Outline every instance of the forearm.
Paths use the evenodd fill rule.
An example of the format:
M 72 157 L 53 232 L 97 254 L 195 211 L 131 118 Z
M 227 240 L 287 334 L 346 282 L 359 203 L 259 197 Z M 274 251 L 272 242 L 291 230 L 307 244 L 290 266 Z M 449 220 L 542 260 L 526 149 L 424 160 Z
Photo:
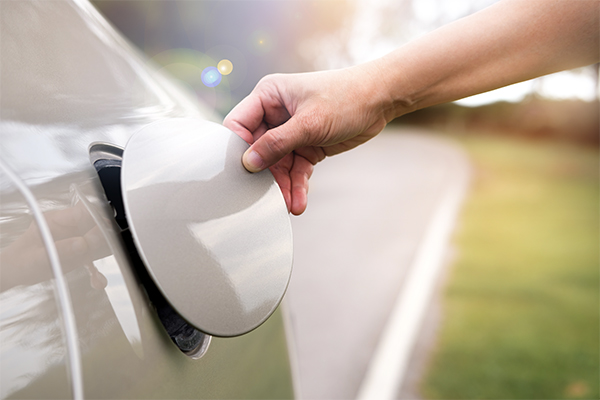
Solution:
M 369 65 L 378 77 L 375 90 L 384 93 L 385 116 L 388 121 L 405 113 L 436 104 L 458 99 L 543 75 L 594 63 L 599 61 L 599 26 L 600 0 L 513 0 L 503 1 L 480 12 L 450 24 L 404 46 Z

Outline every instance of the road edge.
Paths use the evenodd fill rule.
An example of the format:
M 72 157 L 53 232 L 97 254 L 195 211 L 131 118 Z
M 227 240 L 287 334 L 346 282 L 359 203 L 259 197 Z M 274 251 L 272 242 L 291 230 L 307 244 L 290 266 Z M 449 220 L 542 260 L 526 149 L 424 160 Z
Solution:
M 444 193 L 414 258 L 403 286 L 396 300 L 357 394 L 357 400 L 390 400 L 395 398 L 405 378 L 407 367 L 423 321 L 425 313 L 434 293 L 437 278 L 444 264 L 446 254 L 461 206 L 466 195 L 470 178 L 470 169 L 463 151 L 459 150 L 455 161 L 458 165 L 459 172 L 449 183 L 448 188 Z

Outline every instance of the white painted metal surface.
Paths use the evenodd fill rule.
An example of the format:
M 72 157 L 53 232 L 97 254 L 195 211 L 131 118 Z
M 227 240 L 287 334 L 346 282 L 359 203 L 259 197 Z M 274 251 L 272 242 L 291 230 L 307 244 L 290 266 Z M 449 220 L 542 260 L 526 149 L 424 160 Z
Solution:
M 0 159 L 0 169 L 17 188 L 25 198 L 39 228 L 41 237 L 44 243 L 54 277 L 54 282 L 61 312 L 63 327 L 66 338 L 66 343 L 68 354 L 68 368 L 70 373 L 72 394 L 75 400 L 79 400 L 83 399 L 83 377 L 81 363 L 81 356 L 79 346 L 79 336 L 76 327 L 74 314 L 69 291 L 66 284 L 55 243 L 47 223 L 39 207 L 35 198 L 27 186 L 11 169 L 5 162 Z
M 253 175 L 245 170 L 240 159 L 248 144 L 222 125 L 202 120 L 179 118 L 152 123 L 133 135 L 124 149 L 122 172 L 122 189 L 127 219 L 141 257 L 158 287 L 177 312 L 201 331 L 216 336 L 237 336 L 253 330 L 267 319 L 277 308 L 287 288 L 292 268 L 292 232 L 287 209 L 281 192 L 269 169 Z
M 291 396 L 290 374 L 281 319 L 279 314 L 251 333 L 237 338 L 213 339 L 209 350 L 201 360 L 195 360 L 182 352 L 170 339 L 136 273 L 137 268 L 123 241 L 95 169 L 90 163 L 88 149 L 92 142 L 104 142 L 124 146 L 135 131 L 157 120 L 181 117 L 217 119 L 213 112 L 180 90 L 174 82 L 148 64 L 103 18 L 88 1 L 0 1 L 0 98 L 0 156 L 35 198 L 27 201 L 3 173 L 0 182 L 0 299 L 3 305 L 0 320 L 0 370 L 0 397 L 31 398 L 71 398 L 73 391 L 80 398 L 81 389 L 71 390 L 71 377 L 66 372 L 82 370 L 83 396 L 91 398 L 244 398 L 249 396 L 286 398 Z M 69 340 L 81 354 L 81 369 L 70 357 L 62 327 L 63 309 L 56 304 L 52 270 L 47 255 L 51 247 L 40 239 L 37 220 L 47 222 L 68 290 L 78 339 Z M 35 204 L 43 218 L 32 219 Z M 272 381 L 282 382 L 279 386 L 270 385 Z

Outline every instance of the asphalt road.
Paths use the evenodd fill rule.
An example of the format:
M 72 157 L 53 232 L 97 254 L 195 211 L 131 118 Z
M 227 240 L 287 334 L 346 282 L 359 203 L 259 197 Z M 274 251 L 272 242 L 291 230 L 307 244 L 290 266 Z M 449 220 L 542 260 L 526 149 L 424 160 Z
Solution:
M 384 132 L 366 144 L 350 152 L 326 160 L 317 166 L 311 182 L 308 209 L 303 215 L 292 219 L 294 239 L 294 268 L 286 299 L 291 322 L 293 341 L 296 348 L 300 396 L 304 399 L 351 399 L 356 397 L 395 303 L 423 242 L 448 189 L 463 181 L 469 170 L 467 159 L 458 146 L 439 136 L 407 129 L 387 128 Z M 426 335 L 428 327 L 426 323 L 420 325 L 419 336 Z

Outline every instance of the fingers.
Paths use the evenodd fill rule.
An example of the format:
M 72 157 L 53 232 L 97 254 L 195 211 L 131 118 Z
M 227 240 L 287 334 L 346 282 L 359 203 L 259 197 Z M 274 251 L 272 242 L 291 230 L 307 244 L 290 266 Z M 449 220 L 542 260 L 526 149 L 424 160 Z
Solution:
M 307 204 L 308 185 L 309 179 L 312 174 L 314 166 L 310 161 L 303 157 L 295 154 L 294 163 L 290 172 L 291 186 L 291 206 L 288 207 L 293 215 L 300 215 L 306 210 Z
M 272 75 L 263 78 L 257 85 L 251 94 L 242 100 L 225 118 L 223 122 L 224 126 L 230 129 L 244 139 L 247 143 L 251 143 L 264 133 L 267 129 L 267 126 L 276 126 L 285 123 L 291 116 L 287 106 L 281 96 L 278 86 L 282 79 Z
M 259 96 L 254 94 L 250 94 L 231 110 L 231 112 L 224 118 L 223 125 L 235 133 L 243 139 L 249 144 L 253 142 L 253 133 L 259 129 L 263 125 L 264 114 L 264 110 Z
M 285 201 L 289 213 L 291 211 L 292 201 L 292 184 L 291 180 L 290 171 L 292 168 L 294 161 L 293 155 L 289 153 L 289 155 L 276 164 L 270 168 L 270 170 L 274 177 L 281 191 Z
M 326 155 L 324 148 L 320 147 L 312 146 L 308 146 L 310 147 L 306 147 L 300 148 L 295 150 L 295 153 L 308 160 L 313 166 L 325 159 Z
M 267 168 L 275 164 L 296 149 L 304 145 L 307 138 L 305 134 L 305 129 L 297 117 L 292 117 L 285 123 L 264 133 L 244 154 L 242 160 L 245 168 L 251 172 L 258 172 Z
M 303 213 L 307 206 L 308 181 L 312 174 L 314 168 L 312 163 L 305 158 L 294 153 L 288 155 L 281 161 L 270 168 L 273 175 L 279 186 L 285 201 L 288 211 L 295 215 L 299 215 Z

